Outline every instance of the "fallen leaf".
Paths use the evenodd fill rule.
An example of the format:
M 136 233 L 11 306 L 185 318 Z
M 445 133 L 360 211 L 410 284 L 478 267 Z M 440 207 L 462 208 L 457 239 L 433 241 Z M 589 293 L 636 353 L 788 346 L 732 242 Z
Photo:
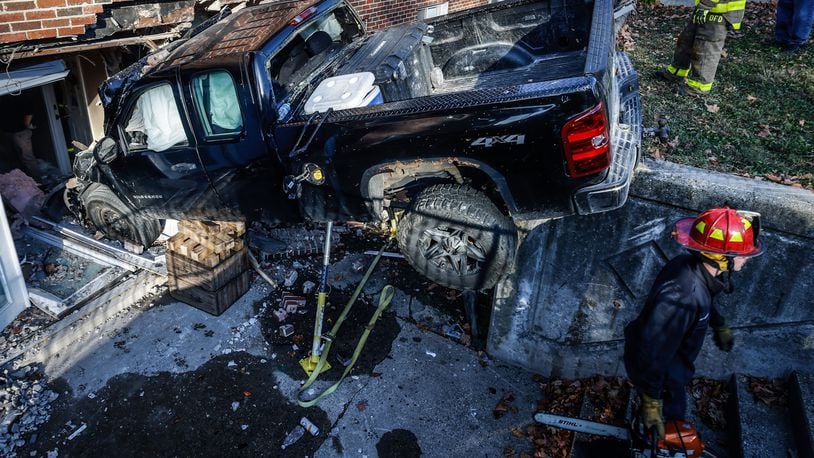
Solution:
M 720 54 L 722 58 L 726 58 L 728 55 L 727 50 L 725 49 L 723 49 Z
M 768 137 L 770 134 L 770 127 L 767 125 L 761 125 L 761 130 L 757 135 L 762 138 Z
M 716 104 L 709 105 L 705 104 L 705 106 L 708 112 L 713 113 L 717 113 L 720 111 L 720 107 Z
M 365 411 L 367 406 L 367 405 L 366 401 L 361 401 L 356 404 L 358 411 Z
M 800 126 L 804 126 L 806 122 L 806 121 L 801 119 L 800 121 L 799 119 L 799 124 Z
M 753 103 L 757 101 L 759 99 L 756 97 L 748 94 L 746 98 L 749 103 Z
M 770 173 L 768 173 L 764 175 L 766 179 L 772 182 L 779 183 L 783 181 L 782 177 L 776 174 Z
M 379 377 L 383 374 L 380 372 L 371 372 L 370 376 L 375 378 L 378 377 Z
M 493 415 L 495 419 L 498 419 L 505 415 L 510 409 L 510 404 L 514 401 L 514 396 L 512 392 L 507 392 L 496 405 L 493 411 Z
M 667 143 L 671 148 L 675 149 L 680 145 L 680 141 L 678 137 L 675 137 L 675 138 Z
M 249 397 L 253 395 L 252 394 L 250 391 L 244 391 L 243 393 L 245 397 Z

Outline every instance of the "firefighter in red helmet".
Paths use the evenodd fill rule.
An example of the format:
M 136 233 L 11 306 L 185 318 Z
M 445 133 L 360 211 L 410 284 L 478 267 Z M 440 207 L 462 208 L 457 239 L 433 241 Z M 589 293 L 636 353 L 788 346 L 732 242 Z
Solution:
M 733 333 L 713 304 L 714 296 L 724 290 L 731 292 L 731 274 L 740 270 L 749 258 L 763 253 L 763 246 L 759 240 L 760 214 L 725 208 L 713 208 L 694 218 L 685 218 L 675 224 L 673 236 L 679 244 L 689 249 L 690 253 L 677 256 L 666 264 L 659 274 L 638 317 L 625 327 L 624 363 L 629 377 L 636 387 L 641 399 L 641 420 L 646 429 L 656 428 L 663 439 L 665 421 L 684 421 L 686 416 L 686 385 L 694 375 L 694 363 L 702 346 L 708 327 L 712 327 L 716 344 L 722 351 L 730 351 L 734 342 Z

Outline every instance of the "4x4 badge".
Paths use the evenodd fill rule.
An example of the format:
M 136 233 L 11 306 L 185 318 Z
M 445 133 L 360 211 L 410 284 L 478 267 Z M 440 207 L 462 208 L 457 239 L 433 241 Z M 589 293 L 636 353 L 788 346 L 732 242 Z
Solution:
M 521 134 L 511 134 L 509 135 L 499 136 L 481 137 L 474 140 L 471 144 L 471 146 L 476 146 L 491 147 L 496 144 L 515 144 L 520 145 L 524 144 L 525 139 L 525 135 Z

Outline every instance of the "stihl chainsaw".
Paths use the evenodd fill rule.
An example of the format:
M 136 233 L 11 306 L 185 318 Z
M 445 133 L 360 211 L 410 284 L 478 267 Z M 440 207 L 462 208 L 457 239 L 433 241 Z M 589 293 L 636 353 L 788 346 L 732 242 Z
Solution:
M 696 429 L 692 424 L 685 422 L 672 421 L 665 424 L 665 438 L 655 441 L 654 434 L 645 432 L 643 428 L 634 426 L 630 428 L 620 427 L 592 421 L 540 412 L 534 415 L 534 419 L 541 424 L 586 434 L 613 438 L 629 442 L 632 458 L 697 458 L 701 457 L 716 458 L 713 454 L 707 451 Z

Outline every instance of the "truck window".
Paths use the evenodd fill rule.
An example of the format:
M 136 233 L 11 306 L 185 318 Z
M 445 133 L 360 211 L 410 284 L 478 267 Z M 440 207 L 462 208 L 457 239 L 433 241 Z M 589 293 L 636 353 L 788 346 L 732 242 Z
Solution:
M 192 90 L 195 106 L 206 136 L 233 135 L 243 131 L 243 121 L 234 81 L 229 73 L 223 69 L 196 75 L 192 79 Z
M 362 27 L 353 14 L 345 7 L 340 7 L 303 26 L 299 32 L 269 61 L 269 71 L 271 79 L 282 89 L 282 94 L 275 92 L 277 100 L 284 98 L 290 90 L 303 81 L 322 64 L 326 63 L 343 48 L 357 37 L 362 36 Z
M 139 95 L 137 100 L 133 105 L 129 116 L 123 126 L 129 151 L 147 149 L 158 152 L 166 150 L 177 144 L 188 143 L 186 132 L 182 123 L 175 96 L 169 83 L 161 83 L 148 89 Z

